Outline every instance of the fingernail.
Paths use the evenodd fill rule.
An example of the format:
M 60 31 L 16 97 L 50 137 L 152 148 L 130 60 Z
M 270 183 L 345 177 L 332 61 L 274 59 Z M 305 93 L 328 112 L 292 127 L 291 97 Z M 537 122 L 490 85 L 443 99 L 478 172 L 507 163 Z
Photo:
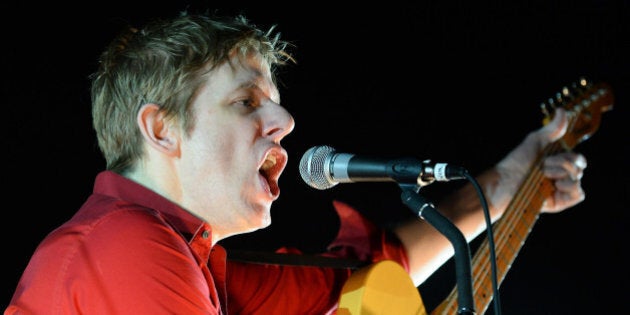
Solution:
M 575 165 L 580 168 L 582 169 L 586 168 L 587 164 L 585 159 L 581 157 L 580 157 L 575 161 Z

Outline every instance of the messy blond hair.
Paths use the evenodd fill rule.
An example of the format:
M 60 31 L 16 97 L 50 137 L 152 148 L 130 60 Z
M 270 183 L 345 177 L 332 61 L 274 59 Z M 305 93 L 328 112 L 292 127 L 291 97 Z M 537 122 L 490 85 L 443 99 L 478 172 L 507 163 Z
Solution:
M 274 82 L 276 67 L 294 60 L 286 49 L 289 43 L 280 39 L 280 34 L 275 32 L 273 25 L 267 32 L 258 28 L 241 15 L 232 18 L 212 17 L 208 15 L 194 15 L 183 12 L 173 19 L 157 19 L 141 29 L 130 28 L 118 36 L 99 57 L 99 69 L 90 77 L 92 81 L 91 92 L 93 126 L 96 132 L 99 147 L 105 159 L 107 169 L 121 173 L 131 168 L 143 155 L 142 136 L 136 122 L 137 111 L 146 103 L 158 104 L 167 117 L 173 118 L 180 123 L 183 130 L 189 131 L 195 121 L 190 106 L 203 81 L 203 75 L 229 60 L 233 54 L 244 57 L 253 53 L 258 54 L 271 70 Z

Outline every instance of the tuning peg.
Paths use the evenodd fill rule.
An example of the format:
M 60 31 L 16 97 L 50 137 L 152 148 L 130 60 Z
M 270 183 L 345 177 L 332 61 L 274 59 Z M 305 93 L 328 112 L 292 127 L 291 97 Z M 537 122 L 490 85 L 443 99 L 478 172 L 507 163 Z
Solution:
M 560 92 L 556 93 L 555 96 L 554 103 L 559 103 L 557 104 L 562 105 L 564 102 L 563 94 Z
M 572 89 L 577 92 L 578 92 L 578 95 L 582 95 L 587 92 L 590 87 L 591 83 L 584 77 L 580 77 L 578 81 L 572 83 Z
M 590 84 L 588 80 L 584 77 L 582 77 L 584 76 L 580 77 L 578 81 L 579 81 L 579 85 L 583 88 L 585 88 L 589 86 Z
M 540 106 L 541 110 L 541 111 L 545 117 L 548 117 L 550 115 L 549 111 L 547 107 L 547 104 L 545 102 L 541 102 Z
M 591 87 L 591 83 L 584 77 L 580 77 L 578 81 L 572 83 L 572 88 L 575 94 L 571 97 L 571 101 L 576 100 L 586 94 Z M 574 104 L 574 110 L 579 111 L 583 109 L 588 107 L 592 100 L 592 95 L 590 98 L 588 97 L 582 99 L 580 103 Z
M 568 87 L 564 86 L 561 91 L 562 95 L 563 98 L 572 97 L 572 95 L 571 91 Z
M 549 98 L 546 102 L 541 102 L 540 106 L 542 114 L 544 115 L 542 123 L 545 125 L 551 120 L 552 114 L 556 107 L 555 102 L 553 98 Z

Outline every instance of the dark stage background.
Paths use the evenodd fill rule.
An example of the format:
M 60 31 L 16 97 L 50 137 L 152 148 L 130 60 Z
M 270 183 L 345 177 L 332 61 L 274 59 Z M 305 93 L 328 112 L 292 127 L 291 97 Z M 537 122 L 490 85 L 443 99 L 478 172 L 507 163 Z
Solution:
M 71 217 L 91 191 L 95 174 L 104 168 L 91 126 L 87 76 L 96 68 L 97 55 L 126 22 L 138 25 L 155 16 L 170 16 L 185 8 L 194 11 L 219 9 L 219 13 L 244 13 L 259 26 L 277 25 L 284 38 L 293 41 L 298 64 L 281 70 L 282 103 L 295 115 L 296 131 L 283 141 L 291 158 L 281 182 L 282 195 L 272 209 L 273 227 L 224 241 L 226 247 L 270 250 L 281 245 L 296 246 L 308 252 L 318 252 L 333 238 L 337 221 L 330 202 L 334 197 L 355 205 L 378 223 L 386 225 L 409 212 L 400 200 L 398 186 L 388 183 L 343 184 L 327 191 L 312 190 L 301 181 L 297 167 L 302 153 L 313 145 L 328 144 L 343 152 L 389 156 L 407 156 L 462 165 L 474 174 L 494 164 L 529 131 L 541 125 L 540 103 L 580 77 L 611 84 L 616 98 L 614 110 L 603 114 L 600 130 L 575 149 L 586 154 L 589 164 L 582 182 L 588 199 L 567 212 L 541 216 L 500 288 L 503 314 L 612 314 L 627 309 L 629 275 L 627 255 L 628 207 L 628 130 L 630 50 L 630 6 L 627 1 L 551 2 L 511 4 L 450 1 L 421 1 L 416 4 L 381 3 L 342 9 L 337 5 L 295 3 L 283 6 L 221 5 L 211 2 L 147 2 L 140 4 L 89 1 L 78 5 L 20 3 L 2 6 L 2 63 L 4 213 L 1 307 L 5 307 L 28 260 L 39 241 L 54 228 Z M 419 288 L 428 311 L 444 299 L 456 283 L 452 260 Z M 433 201 L 463 182 L 436 183 L 422 190 Z

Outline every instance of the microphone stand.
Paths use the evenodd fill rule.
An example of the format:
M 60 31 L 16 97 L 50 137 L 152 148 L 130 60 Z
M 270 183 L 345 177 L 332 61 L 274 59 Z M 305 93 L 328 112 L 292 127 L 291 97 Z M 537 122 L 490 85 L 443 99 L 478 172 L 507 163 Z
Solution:
M 472 283 L 471 262 L 470 250 L 467 241 L 459 229 L 449 220 L 437 211 L 433 205 L 417 193 L 418 189 L 411 189 L 403 185 L 399 185 L 402 189 L 401 199 L 417 216 L 425 220 L 433 226 L 446 237 L 452 244 L 454 248 L 454 255 L 458 295 L 458 314 L 476 314 L 474 307 Z

